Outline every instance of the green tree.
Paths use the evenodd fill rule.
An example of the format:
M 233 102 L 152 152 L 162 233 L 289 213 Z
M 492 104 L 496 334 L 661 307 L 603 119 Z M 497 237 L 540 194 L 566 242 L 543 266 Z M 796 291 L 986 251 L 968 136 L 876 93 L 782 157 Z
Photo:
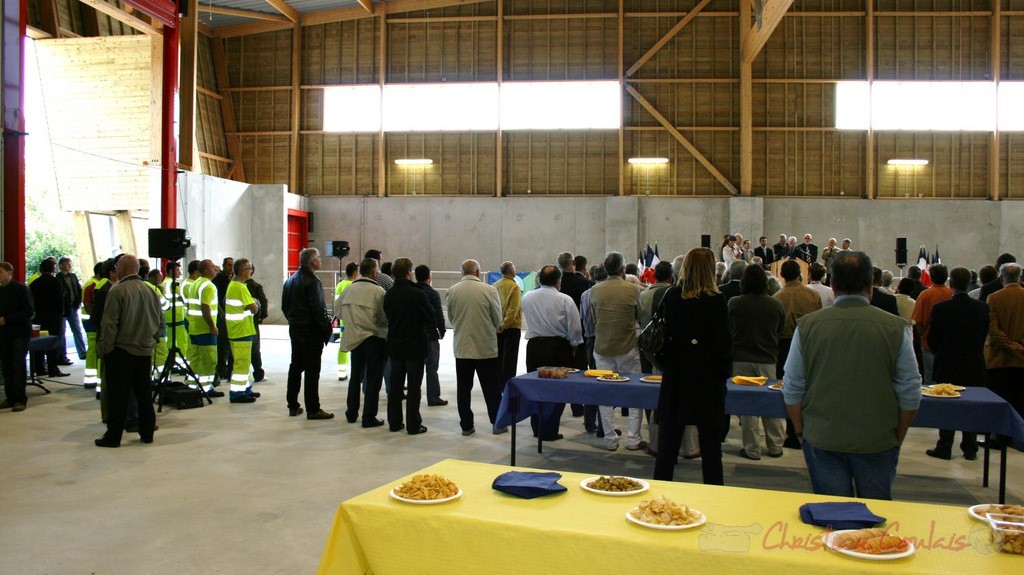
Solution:
M 72 257 L 73 271 L 80 274 L 77 269 L 76 244 L 74 240 L 67 236 L 57 234 L 50 230 L 32 230 L 27 233 L 26 240 L 26 277 L 30 276 L 37 271 L 39 263 L 48 256 L 54 256 L 58 258 L 65 256 Z

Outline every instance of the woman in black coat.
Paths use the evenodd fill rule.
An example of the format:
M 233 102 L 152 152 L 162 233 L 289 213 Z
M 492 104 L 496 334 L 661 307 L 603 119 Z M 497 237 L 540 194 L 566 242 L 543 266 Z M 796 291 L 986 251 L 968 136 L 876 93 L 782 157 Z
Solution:
M 702 456 L 703 480 L 705 484 L 723 484 L 721 437 L 725 420 L 726 379 L 731 375 L 732 340 L 725 297 L 716 289 L 715 272 L 715 254 L 707 248 L 695 248 L 686 255 L 680 278 L 676 286 L 669 288 L 664 297 L 664 303 L 668 335 L 664 350 L 664 372 L 658 407 L 660 426 L 658 452 L 653 479 L 672 480 L 685 425 L 697 425 Z

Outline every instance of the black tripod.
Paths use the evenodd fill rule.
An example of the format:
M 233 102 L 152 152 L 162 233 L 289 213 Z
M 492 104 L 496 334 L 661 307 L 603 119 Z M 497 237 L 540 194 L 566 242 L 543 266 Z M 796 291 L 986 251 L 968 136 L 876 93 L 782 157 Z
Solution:
M 166 326 L 170 331 L 168 354 L 159 377 L 153 399 L 158 401 L 158 412 L 162 412 L 164 393 L 171 382 L 172 370 L 177 364 L 177 360 L 180 359 L 185 371 L 185 381 L 191 378 L 195 381 L 196 385 L 209 404 L 214 403 L 202 385 L 182 352 L 176 344 L 176 326 Z M 176 302 L 178 298 L 178 283 L 176 278 L 171 277 L 171 312 L 172 324 L 176 316 Z

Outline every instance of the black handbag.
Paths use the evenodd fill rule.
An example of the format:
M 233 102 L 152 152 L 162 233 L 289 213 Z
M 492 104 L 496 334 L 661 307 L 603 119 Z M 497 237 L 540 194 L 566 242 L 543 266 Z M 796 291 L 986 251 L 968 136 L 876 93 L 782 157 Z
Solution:
M 663 370 L 663 354 L 668 336 L 667 323 L 665 317 L 664 300 L 666 289 L 656 295 L 653 304 L 654 311 L 651 320 L 638 337 L 638 344 L 640 351 L 654 367 Z

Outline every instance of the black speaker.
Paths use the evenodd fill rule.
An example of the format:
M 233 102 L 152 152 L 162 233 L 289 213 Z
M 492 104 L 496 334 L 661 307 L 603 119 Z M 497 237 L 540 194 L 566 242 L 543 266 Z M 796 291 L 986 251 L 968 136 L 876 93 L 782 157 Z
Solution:
M 149 257 L 158 258 L 165 260 L 175 260 L 182 259 L 185 255 L 185 251 L 191 244 L 190 239 L 186 235 L 186 230 L 177 228 L 165 229 L 149 229 L 148 233 L 149 247 Z
M 330 256 L 340 258 L 347 256 L 350 252 L 349 241 L 326 241 L 325 253 Z
M 908 264 L 907 239 L 904 237 L 898 237 L 896 240 L 896 262 L 897 266 L 904 266 Z
M 711 248 L 711 234 L 701 234 L 701 248 Z

